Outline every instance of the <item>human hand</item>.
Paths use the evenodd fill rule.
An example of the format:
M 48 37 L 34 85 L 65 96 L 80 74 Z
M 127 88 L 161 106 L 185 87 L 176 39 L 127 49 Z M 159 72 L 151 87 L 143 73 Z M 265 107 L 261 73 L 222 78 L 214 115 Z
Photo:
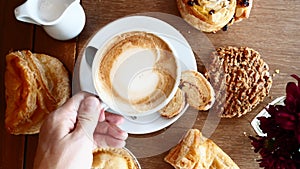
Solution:
M 110 114 L 105 114 L 103 109 L 101 110 L 99 99 L 88 93 L 82 92 L 75 95 L 71 98 L 62 106 L 48 116 L 45 120 L 40 130 L 39 141 L 34 164 L 34 168 L 76 168 L 81 169 L 86 168 L 90 168 L 92 164 L 92 152 L 96 145 L 99 147 L 121 147 L 125 146 L 125 141 L 128 136 L 128 134 L 117 127 L 123 120 L 121 116 Z

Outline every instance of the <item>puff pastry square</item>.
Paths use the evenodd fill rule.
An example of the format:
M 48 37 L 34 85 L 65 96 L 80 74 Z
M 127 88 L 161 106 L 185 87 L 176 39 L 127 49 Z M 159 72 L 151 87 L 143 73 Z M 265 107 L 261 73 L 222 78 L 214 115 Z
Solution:
M 176 169 L 237 169 L 239 168 L 231 158 L 219 147 L 211 140 L 204 137 L 201 132 L 197 129 L 190 129 L 180 143 L 170 150 L 164 160 L 170 164 Z

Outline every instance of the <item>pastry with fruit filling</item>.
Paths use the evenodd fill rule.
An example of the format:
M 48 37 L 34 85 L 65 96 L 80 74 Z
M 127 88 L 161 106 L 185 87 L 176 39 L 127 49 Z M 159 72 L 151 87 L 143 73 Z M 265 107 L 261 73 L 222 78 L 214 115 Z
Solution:
M 222 29 L 227 31 L 227 27 L 235 22 L 240 21 L 245 18 L 249 17 L 252 6 L 253 0 L 177 0 L 177 5 L 180 13 L 184 20 L 188 22 L 191 25 L 200 30 L 204 32 L 216 32 Z

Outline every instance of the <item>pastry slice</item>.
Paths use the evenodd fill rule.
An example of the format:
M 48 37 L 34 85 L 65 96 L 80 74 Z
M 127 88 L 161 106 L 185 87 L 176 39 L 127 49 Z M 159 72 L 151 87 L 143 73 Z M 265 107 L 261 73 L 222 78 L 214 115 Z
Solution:
M 194 107 L 195 109 L 205 111 L 211 108 L 215 100 L 215 95 L 214 90 L 209 81 L 199 72 L 192 70 L 188 70 L 183 72 L 182 71 L 182 75 L 180 84 L 180 88 L 182 89 L 186 96 L 187 102 L 190 106 Z
M 129 152 L 129 151 L 124 148 L 97 148 L 93 153 L 93 158 L 92 169 L 140 169 L 140 167 L 135 158 Z
M 183 139 L 172 149 L 170 151 L 166 157 L 163 159 L 177 169 L 193 169 L 200 159 L 199 148 L 201 140 L 200 133 L 198 130 L 189 130 Z
M 170 151 L 164 159 L 164 160 L 170 164 L 176 169 L 237 169 L 239 168 L 231 158 L 219 147 L 211 140 L 203 136 L 201 132 L 197 129 L 190 129 L 180 143 L 178 144 L 172 149 Z
M 181 112 L 184 107 L 186 102 L 185 99 L 184 92 L 182 90 L 178 88 L 176 93 L 174 97 L 172 99 L 164 108 L 159 111 L 162 116 L 169 118 L 171 118 L 175 116 Z

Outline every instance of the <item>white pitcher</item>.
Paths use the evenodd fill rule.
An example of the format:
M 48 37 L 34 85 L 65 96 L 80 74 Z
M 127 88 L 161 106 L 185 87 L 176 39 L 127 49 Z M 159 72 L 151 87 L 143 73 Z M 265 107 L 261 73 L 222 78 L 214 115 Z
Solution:
M 49 35 L 55 39 L 60 40 L 68 40 L 73 38 L 77 36 L 82 30 L 85 24 L 85 19 L 86 21 L 84 10 L 80 4 L 80 0 L 27 0 L 25 3 L 19 6 L 15 10 L 15 16 L 17 20 L 34 24 L 42 26 L 47 33 Z

